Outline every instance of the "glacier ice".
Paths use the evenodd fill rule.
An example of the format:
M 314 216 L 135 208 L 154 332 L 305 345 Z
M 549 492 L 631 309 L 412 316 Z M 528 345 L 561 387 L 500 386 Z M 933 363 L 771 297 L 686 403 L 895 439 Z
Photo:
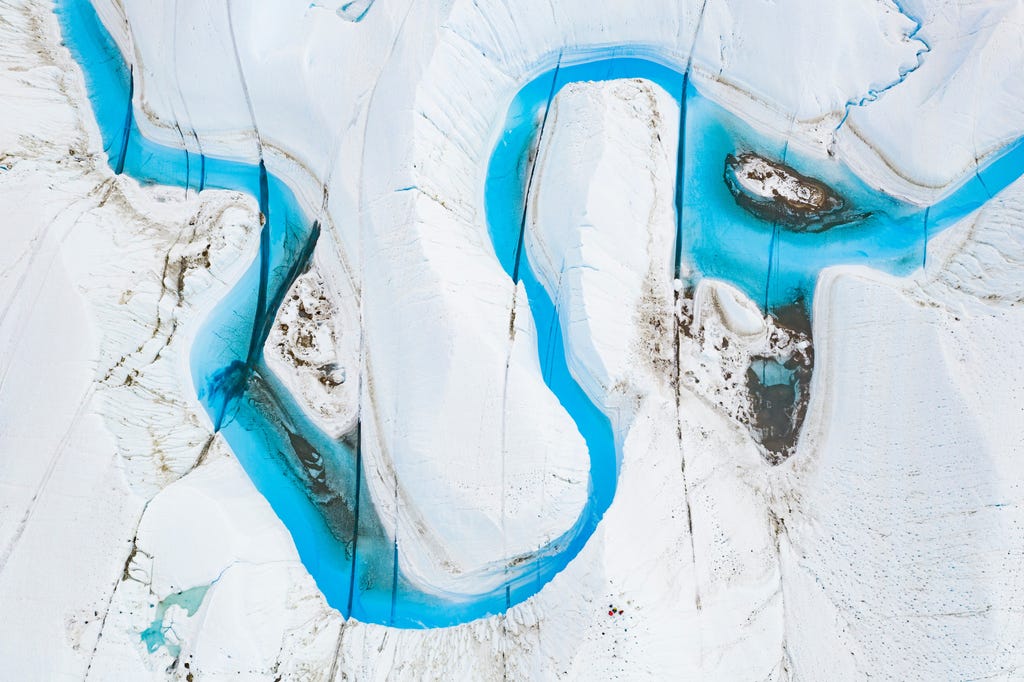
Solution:
M 1011 74 L 1013 7 L 961 8 L 949 2 L 712 2 L 596 8 L 587 3 L 313 3 L 95 2 L 111 39 L 83 60 L 82 38 L 103 38 L 86 0 L 60 2 L 65 38 L 86 78 L 64 50 L 50 9 L 36 0 L 13 0 L 5 6 L 0 186 L 14 224 L 4 277 L 2 412 L 22 425 L 0 435 L 5 512 L 0 519 L 0 590 L 14 605 L 0 647 L 20 678 L 79 674 L 103 679 L 261 677 L 822 679 L 974 677 L 1019 667 L 1013 641 L 1016 498 L 1015 372 L 1018 289 L 1020 125 Z M 760 220 L 736 205 L 722 171 L 729 154 L 750 153 L 826 186 L 851 204 L 851 220 L 814 235 Z M 784 458 L 771 456 L 781 419 L 790 421 Z M 42 591 L 29 587 L 42 571 L 67 580 Z M 53 640 L 65 643 L 43 663 L 36 652 Z

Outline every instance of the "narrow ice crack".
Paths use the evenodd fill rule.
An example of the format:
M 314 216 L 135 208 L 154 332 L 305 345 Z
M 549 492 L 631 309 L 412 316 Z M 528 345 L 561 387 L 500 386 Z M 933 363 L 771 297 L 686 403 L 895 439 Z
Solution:
M 701 590 L 697 576 L 696 545 L 693 532 L 693 517 L 689 486 L 686 474 L 686 459 L 683 446 L 683 434 L 681 380 L 681 337 L 684 331 L 681 317 L 682 301 L 681 271 L 682 267 L 682 234 L 684 217 L 685 195 L 686 106 L 690 72 L 693 64 L 693 53 L 702 27 L 707 5 L 705 0 L 701 7 L 682 81 L 681 90 L 674 205 L 676 222 L 673 277 L 674 363 L 672 382 L 675 403 L 676 433 L 680 459 L 680 470 L 686 514 L 687 531 L 691 553 L 691 562 L 694 568 L 694 605 L 698 612 L 702 610 Z
M 143 506 L 136 521 L 130 549 L 124 562 L 122 572 L 115 580 L 110 591 L 100 624 L 99 630 L 92 648 L 82 682 L 86 682 L 89 678 L 99 646 L 103 636 L 106 623 L 119 585 L 126 580 L 136 580 L 130 574 L 129 566 L 138 552 L 137 545 L 138 532 L 150 502 L 148 499 Z
M 919 35 L 924 26 L 923 21 L 917 18 L 907 11 L 898 0 L 892 0 L 893 4 L 901 14 L 911 20 L 915 25 L 911 31 L 905 34 L 906 41 L 918 41 L 923 46 L 915 53 L 915 64 L 906 68 L 902 67 L 898 68 L 898 77 L 889 83 L 879 88 L 869 88 L 866 95 L 846 101 L 843 116 L 833 131 L 830 152 L 834 151 L 840 130 L 846 122 L 853 107 L 863 107 L 877 100 L 884 94 L 901 84 L 913 73 L 923 65 L 926 54 L 932 51 L 931 45 Z

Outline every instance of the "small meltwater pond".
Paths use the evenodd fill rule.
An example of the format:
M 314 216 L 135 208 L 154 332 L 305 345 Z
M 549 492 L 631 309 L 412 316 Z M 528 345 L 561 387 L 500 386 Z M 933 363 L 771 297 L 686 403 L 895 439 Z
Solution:
M 557 312 L 520 247 L 530 150 L 553 96 L 567 83 L 643 77 L 661 85 L 682 104 L 684 134 L 679 179 L 681 207 L 677 248 L 689 278 L 714 277 L 733 283 L 768 310 L 800 300 L 809 304 L 819 270 L 836 263 L 862 263 L 900 275 L 921 265 L 928 237 L 977 208 L 1024 171 L 1024 149 L 1016 142 L 944 200 L 929 209 L 908 205 L 869 188 L 836 160 L 807 157 L 788 148 L 785 139 L 765 136 L 701 95 L 676 67 L 661 63 L 639 48 L 621 47 L 577 56 L 552 56 L 549 69 L 525 84 L 512 101 L 486 179 L 486 212 L 496 256 L 509 276 L 524 282 L 540 339 L 552 339 L 538 351 L 546 382 L 584 436 L 592 459 L 589 503 L 574 526 L 528 561 L 507 569 L 508 580 L 495 591 L 471 597 L 428 594 L 405 580 L 399 568 L 400 547 L 383 531 L 363 478 L 358 429 L 341 440 L 331 439 L 313 424 L 262 360 L 263 343 L 288 288 L 308 262 L 320 229 L 302 210 L 289 187 L 258 165 L 198 155 L 153 143 L 140 135 L 131 111 L 132 75 L 88 0 L 57 0 L 57 11 L 67 45 L 82 68 L 112 168 L 142 181 L 196 189 L 217 188 L 244 191 L 257 198 L 265 218 L 258 259 L 203 324 L 190 353 L 192 378 L 202 404 L 255 485 L 290 532 L 301 558 L 332 607 L 358 620 L 400 627 L 441 627 L 495 614 L 534 595 L 576 556 L 592 534 L 615 495 L 619 450 L 609 420 L 588 398 L 568 370 Z M 792 171 L 782 179 L 811 178 L 843 199 L 843 219 L 835 224 L 797 227 L 759 217 L 726 180 L 727 158 L 751 153 Z M 157 640 L 158 628 L 143 634 L 150 646 Z M 495 126 L 502 125 L 503 112 L 495 112 Z

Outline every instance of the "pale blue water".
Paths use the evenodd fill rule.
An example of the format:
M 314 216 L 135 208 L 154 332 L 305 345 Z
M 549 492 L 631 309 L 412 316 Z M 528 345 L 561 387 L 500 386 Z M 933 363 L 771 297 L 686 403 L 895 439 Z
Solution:
M 164 624 L 165 615 L 168 609 L 173 606 L 178 606 L 185 610 L 186 614 L 191 618 L 197 612 L 209 589 L 210 585 L 201 585 L 170 595 L 155 606 L 154 618 L 149 627 L 141 633 L 141 637 L 149 652 L 154 652 L 160 647 L 166 648 L 171 655 L 176 658 L 180 653 L 180 645 L 176 643 L 167 641 L 166 637 L 171 626 Z
M 589 504 L 572 529 L 538 553 L 538 558 L 509 570 L 504 586 L 473 598 L 447 598 L 421 592 L 409 584 L 397 569 L 398 548 L 382 532 L 365 485 L 358 447 L 359 432 L 339 443 L 315 428 L 260 357 L 264 339 L 287 288 L 305 264 L 319 230 L 303 212 L 289 188 L 259 165 L 196 155 L 152 143 L 141 136 L 129 113 L 131 79 L 120 55 L 87 0 L 57 0 L 57 9 L 66 41 L 83 70 L 111 165 L 142 181 L 194 188 L 222 188 L 247 192 L 258 199 L 268 219 L 261 235 L 261 255 L 203 325 L 191 351 L 192 376 L 200 399 L 253 482 L 289 530 L 303 562 L 332 606 L 360 620 L 402 627 L 440 627 L 499 613 L 533 595 L 579 553 L 614 497 L 619 452 L 607 417 L 591 403 L 567 369 L 558 311 L 536 278 L 525 254 L 517 256 L 526 174 L 526 153 L 551 94 L 568 82 L 633 77 L 652 79 L 681 100 L 684 80 L 681 72 L 640 47 L 605 49 L 563 57 L 561 69 L 544 72 L 522 88 L 507 114 L 504 133 L 492 156 L 486 187 L 486 208 L 496 255 L 508 274 L 523 280 L 538 331 L 540 357 L 546 383 L 575 422 L 588 445 L 592 464 Z M 909 273 L 924 257 L 926 238 L 972 210 L 1019 175 L 1024 165 L 1024 152 L 1018 142 L 930 211 L 904 204 L 864 185 L 839 163 L 789 153 L 784 140 L 762 136 L 687 86 L 685 98 L 685 148 L 678 250 L 698 274 L 729 280 L 768 307 L 811 297 L 819 269 L 833 263 L 866 263 L 894 273 Z M 817 235 L 791 233 L 755 219 L 737 207 L 721 179 L 725 154 L 747 149 L 781 159 L 803 173 L 824 179 L 871 218 Z M 318 480 L 302 462 L 302 452 L 312 452 L 324 474 Z

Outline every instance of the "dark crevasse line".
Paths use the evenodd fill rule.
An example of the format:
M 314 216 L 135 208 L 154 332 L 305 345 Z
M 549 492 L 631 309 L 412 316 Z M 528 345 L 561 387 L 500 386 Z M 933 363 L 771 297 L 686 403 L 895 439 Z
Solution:
M 770 316 L 771 306 L 771 299 L 770 295 L 774 263 L 777 253 L 780 227 L 777 223 L 772 225 L 771 230 L 771 238 L 769 243 L 765 282 L 764 293 L 762 304 L 762 313 Z
M 978 182 L 983 190 L 988 196 L 989 199 L 993 198 L 994 194 L 988 186 L 983 176 L 980 174 L 976 163 L 974 172 Z
M 771 292 L 773 271 L 778 270 L 778 260 L 780 256 L 780 232 L 781 226 L 778 220 L 771 221 L 771 237 L 769 242 L 763 300 L 761 308 L 764 315 L 771 315 Z M 789 136 L 795 123 L 795 118 L 790 127 L 790 132 L 785 139 L 780 159 L 782 164 L 786 164 L 789 148 Z
M 560 53 L 552 76 L 551 82 L 535 144 L 536 152 L 529 164 L 528 180 L 524 189 L 519 236 L 516 252 L 516 261 L 512 279 L 514 284 L 519 285 L 521 261 L 524 245 L 529 202 L 547 126 L 552 103 L 557 87 L 562 55 Z M 552 360 L 558 348 L 554 340 L 562 340 L 559 319 L 559 299 L 552 300 L 551 319 L 548 323 L 548 332 L 544 342 L 538 328 L 537 346 L 541 364 L 543 380 L 547 386 L 552 386 L 552 374 L 556 365 Z M 515 339 L 514 317 L 515 313 L 516 297 L 514 292 L 513 296 L 510 326 L 510 339 L 505 378 L 506 384 L 508 380 L 508 369 L 511 361 L 512 345 Z M 544 583 L 542 570 L 543 558 L 535 562 L 534 579 L 538 586 Z M 510 594 L 506 587 L 506 604 L 510 599 Z M 562 272 L 557 279 L 560 285 Z M 535 311 L 535 307 L 531 305 L 531 310 Z M 542 508 L 538 514 L 544 514 Z M 542 320 L 534 320 L 539 324 Z M 541 348 L 547 349 L 542 353 Z
M 675 406 L 676 442 L 679 454 L 679 466 L 686 517 L 687 535 L 689 540 L 690 562 L 694 570 L 694 605 L 697 611 L 702 610 L 702 590 L 697 575 L 696 544 L 693 529 L 693 512 L 689 485 L 687 477 L 686 454 L 683 447 L 682 391 L 682 371 L 681 362 L 683 326 L 683 305 L 684 289 L 682 280 L 684 228 L 686 221 L 686 182 L 688 171 L 686 161 L 686 150 L 690 75 L 693 64 L 693 56 L 701 31 L 707 7 L 707 0 L 703 1 L 699 14 L 682 79 L 679 97 L 679 114 L 674 205 L 676 225 L 675 240 L 673 247 L 672 318 L 673 342 L 673 371 L 671 383 Z
M 387 623 L 390 627 L 394 625 L 396 615 L 398 598 L 399 578 L 399 554 L 397 538 L 397 533 L 393 543 L 393 565 L 391 595 L 391 607 L 389 617 Z
M 183 133 L 179 124 L 175 122 L 175 128 L 178 133 L 179 140 L 185 156 L 185 181 L 184 185 L 185 189 L 185 195 L 187 198 L 188 191 L 191 187 L 191 165 L 190 154 Z
M 246 106 L 249 114 L 252 129 L 255 134 L 259 157 L 262 163 L 264 158 L 262 140 L 260 134 L 254 107 L 238 47 L 232 10 L 233 0 L 225 0 L 225 7 L 229 34 L 231 41 L 233 55 Z
M 685 67 L 681 75 L 682 80 L 678 102 L 680 109 L 678 129 L 676 164 L 676 175 L 674 187 L 674 202 L 676 229 L 673 257 L 673 276 L 677 282 L 682 279 L 683 252 L 686 194 L 686 162 L 687 110 L 690 88 L 690 76 L 693 65 L 693 54 L 702 29 L 707 7 L 707 0 L 703 0 L 699 13 Z M 675 302 L 678 308 L 678 297 L 680 293 L 673 282 L 672 288 L 675 293 Z M 677 376 L 678 380 L 678 355 L 677 357 Z M 678 315 L 675 322 L 678 328 Z
M 269 180 L 265 164 L 261 157 L 258 163 L 258 202 L 262 226 L 260 230 L 260 242 L 258 254 L 258 278 L 256 304 L 252 318 L 250 338 L 244 362 L 240 366 L 235 363 L 229 365 L 218 388 L 223 394 L 214 421 L 214 431 L 221 431 L 230 403 L 244 393 L 247 379 L 255 369 L 262 355 L 262 350 L 271 329 L 276 313 L 296 278 L 312 259 L 312 254 L 320 234 L 319 221 L 314 221 L 292 264 L 287 269 L 287 274 L 279 284 L 273 296 L 269 298 L 272 231 Z
M 357 421 L 356 429 L 355 448 L 356 461 L 355 472 L 354 507 L 354 518 L 353 531 L 351 537 L 351 568 L 349 573 L 347 606 L 346 613 L 352 614 L 355 595 L 355 580 L 357 572 L 357 558 L 362 480 L 362 450 L 361 421 Z
M 179 28 L 178 14 L 179 10 L 179 0 L 173 0 L 173 7 L 170 14 L 173 22 L 171 44 L 173 53 L 172 64 L 172 70 L 174 75 L 175 89 L 184 106 L 184 99 L 181 95 L 181 87 L 177 57 L 179 50 L 178 32 Z M 180 119 L 172 102 L 167 102 L 171 108 L 174 125 L 177 130 L 182 149 L 184 150 L 186 166 L 185 191 L 186 199 L 191 185 L 191 165 L 190 152 L 180 123 Z M 185 115 L 191 127 L 192 121 L 190 113 L 185 105 Z M 201 147 L 196 141 L 201 152 Z M 193 136 L 196 131 L 192 130 Z
M 248 378 L 257 370 L 262 359 L 263 348 L 270 333 L 277 312 L 295 281 L 312 260 L 312 256 L 321 232 L 319 221 L 314 221 L 299 248 L 293 248 L 293 260 L 284 269 L 284 274 L 276 284 L 271 295 L 272 228 L 269 218 L 260 231 L 260 245 L 258 255 L 258 280 L 256 284 L 256 300 L 247 349 L 244 359 L 230 362 L 214 381 L 214 401 L 220 395 L 220 409 L 215 412 L 214 430 L 219 431 L 223 428 L 231 403 L 244 395 Z
M 265 308 L 257 318 L 262 324 L 255 345 L 257 356 L 260 353 L 269 335 L 276 315 L 295 280 L 307 269 L 312 260 L 322 229 L 319 220 L 314 220 L 311 225 L 303 243 L 295 252 L 295 254 L 273 296 L 266 297 Z M 269 288 L 270 275 L 268 266 L 266 279 Z M 261 279 L 263 275 L 261 263 Z
M 927 265 L 928 246 L 929 234 L 929 225 L 930 207 L 927 207 L 924 213 L 923 222 L 923 242 L 921 268 L 925 268 Z
M 515 252 L 515 262 L 512 274 L 512 279 L 514 283 L 518 284 L 520 280 L 519 274 L 521 257 L 525 239 L 525 232 L 529 197 L 532 189 L 536 168 L 552 102 L 555 94 L 562 57 L 560 53 L 554 69 L 536 142 L 537 156 L 530 163 L 528 177 L 523 196 L 523 206 L 519 229 L 519 234 Z
M 674 249 L 673 270 L 675 279 L 681 279 L 683 260 L 683 236 L 685 191 L 686 145 L 686 111 L 689 80 L 689 69 L 683 74 L 680 98 L 680 113 L 678 131 L 676 177 L 674 199 L 676 226 L 676 231 Z
M 259 277 L 259 285 L 251 339 L 245 366 L 251 370 L 262 350 L 262 346 L 265 339 L 264 328 L 268 325 L 262 320 L 268 314 L 267 301 L 267 293 L 270 265 L 270 246 L 272 225 L 269 202 L 269 186 L 265 162 L 261 157 L 258 164 L 259 170 L 259 200 L 260 219 L 263 224 L 260 237 L 259 260 L 260 264 Z
M 691 57 L 683 74 L 679 103 L 680 109 L 678 131 L 674 204 L 676 227 L 673 249 L 673 278 L 672 286 L 673 318 L 673 365 L 672 388 L 675 406 L 676 441 L 679 451 L 679 468 L 682 485 L 691 563 L 696 573 L 697 561 L 695 540 L 693 530 L 693 513 L 690 496 L 690 488 L 686 474 L 686 457 L 683 447 L 681 342 L 682 332 L 682 295 L 683 241 L 685 220 L 686 188 L 686 163 L 687 107 L 689 96 L 689 76 L 692 65 L 692 46 Z M 699 582 L 694 579 L 694 605 L 699 612 L 702 608 L 702 600 Z M 696 43 L 706 6 L 706 1 L 702 7 L 694 39 Z
M 235 63 L 257 145 L 258 155 L 258 202 L 262 227 L 260 235 L 259 262 L 259 280 L 256 307 L 253 319 L 252 335 L 245 363 L 246 371 L 251 373 L 256 361 L 260 357 L 265 336 L 261 331 L 264 326 L 269 332 L 269 324 L 261 321 L 268 314 L 267 301 L 267 289 L 269 283 L 271 231 L 273 223 L 270 211 L 269 182 L 265 161 L 263 146 L 256 115 L 238 48 L 232 12 L 232 0 L 225 0 L 227 21 Z
M 174 27 L 174 35 L 172 42 L 175 55 L 174 70 L 174 76 L 183 109 L 188 122 L 192 140 L 194 141 L 199 158 L 199 179 L 196 192 L 202 192 L 205 187 L 206 177 L 206 159 L 202 142 L 195 128 L 186 97 L 181 96 L 181 90 L 177 60 L 178 44 L 178 23 L 176 19 Z M 178 6 L 177 0 L 175 0 L 174 15 L 177 18 Z M 189 152 L 186 144 L 183 139 L 182 144 L 188 157 Z
M 129 70 L 128 91 L 125 118 L 122 130 L 121 144 L 114 172 L 118 175 L 123 174 L 133 120 L 134 71 L 134 67 L 130 65 Z
M 538 352 L 540 355 L 542 370 L 542 376 L 546 384 L 550 384 L 553 365 L 553 356 L 557 348 L 555 343 L 556 335 L 561 332 L 560 325 L 549 324 L 546 336 L 543 340 L 538 336 Z M 552 315 L 557 318 L 560 316 L 561 304 L 561 284 L 564 273 L 564 267 L 556 281 L 557 298 L 552 299 Z M 539 349 L 544 348 L 543 354 Z

